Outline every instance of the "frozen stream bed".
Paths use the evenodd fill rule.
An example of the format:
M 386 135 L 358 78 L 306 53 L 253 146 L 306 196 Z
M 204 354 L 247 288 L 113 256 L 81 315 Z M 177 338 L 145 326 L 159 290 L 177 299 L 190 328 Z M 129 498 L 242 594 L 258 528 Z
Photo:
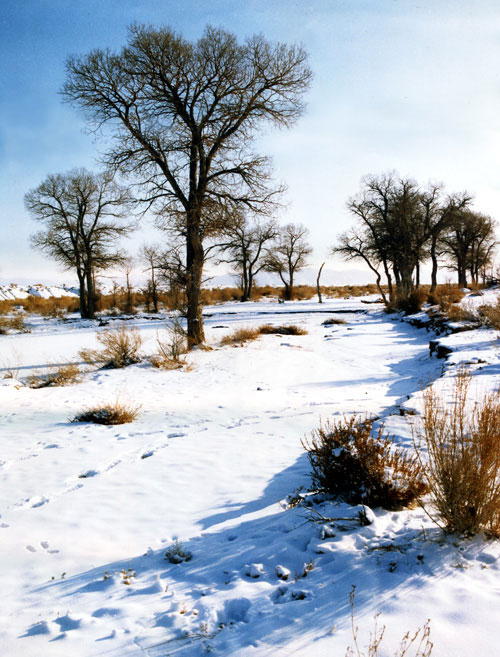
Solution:
M 146 362 L 120 370 L 89 371 L 81 383 L 68 387 L 34 390 L 7 380 L 0 387 L 0 644 L 6 657 L 170 655 L 270 656 L 342 657 L 352 640 L 348 594 L 353 584 L 357 587 L 356 615 L 363 646 L 378 611 L 387 627 L 387 655 L 392 655 L 404 631 L 417 629 L 430 617 L 435 657 L 489 654 L 498 641 L 499 545 L 481 538 L 459 542 L 444 537 L 420 509 L 393 513 L 376 510 L 376 522 L 366 527 L 353 526 L 326 538 L 299 508 L 284 510 L 282 501 L 299 486 L 309 486 L 308 463 L 300 440 L 328 418 L 353 413 L 379 416 L 399 442 L 411 447 L 411 428 L 399 408 L 417 404 L 420 388 L 441 375 L 444 363 L 429 354 L 430 334 L 384 314 L 379 306 L 354 299 L 314 302 L 226 304 L 205 309 L 208 351 L 196 350 L 188 355 L 189 371 L 159 371 Z M 33 320 L 32 334 L 0 336 L 0 368 L 21 378 L 50 364 L 78 361 L 79 348 L 97 346 L 95 323 Z M 141 405 L 141 415 L 131 424 L 112 427 L 70 423 L 70 418 L 87 406 L 117 398 Z M 236 328 L 265 324 L 301 324 L 309 333 L 303 336 L 266 335 L 244 346 L 219 346 L 219 339 Z M 153 353 L 159 321 L 139 317 L 126 323 L 142 330 L 145 355 Z M 165 552 L 178 541 L 191 560 L 176 565 L 165 559 Z M 489 388 L 498 369 L 496 351 L 491 347 Z M 342 318 L 347 323 L 325 327 L 321 324 L 328 317 Z M 338 515 L 354 512 L 343 504 Z

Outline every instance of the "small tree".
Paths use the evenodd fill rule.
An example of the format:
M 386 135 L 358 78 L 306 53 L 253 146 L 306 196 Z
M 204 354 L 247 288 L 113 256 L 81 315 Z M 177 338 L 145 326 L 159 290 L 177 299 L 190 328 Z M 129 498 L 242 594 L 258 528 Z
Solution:
M 158 304 L 159 300 L 158 295 L 158 289 L 156 271 L 160 266 L 160 247 L 157 245 L 142 245 L 140 252 L 140 256 L 143 262 L 147 265 L 150 276 L 145 293 L 147 305 L 149 310 L 149 303 L 152 302 L 153 306 L 153 311 L 157 314 L 159 309 Z
M 307 257 L 312 253 L 312 249 L 308 243 L 307 239 L 309 232 L 307 228 L 301 224 L 297 224 L 288 223 L 282 230 L 279 235 L 276 243 L 269 251 L 266 260 L 266 270 L 278 274 L 284 285 L 284 298 L 289 301 L 293 298 L 295 274 L 307 264 Z
M 233 223 L 226 228 L 223 234 L 227 241 L 218 245 L 221 255 L 220 261 L 232 264 L 236 272 L 240 277 L 242 292 L 241 302 L 248 301 L 251 297 L 253 287 L 256 275 L 266 267 L 266 255 L 265 246 L 277 237 L 279 229 L 275 221 L 259 222 L 251 222 L 244 213 L 237 213 Z
M 31 237 L 32 246 L 41 250 L 57 261 L 66 269 L 74 271 L 78 277 L 80 294 L 80 313 L 82 318 L 93 318 L 95 314 L 95 276 L 97 272 L 122 264 L 126 256 L 116 246 L 117 240 L 131 232 L 135 225 L 122 221 L 132 202 L 129 192 L 117 184 L 109 172 L 94 174 L 84 169 L 76 169 L 64 174 L 49 175 L 39 186 L 25 195 L 25 206 L 35 220 L 45 227 Z

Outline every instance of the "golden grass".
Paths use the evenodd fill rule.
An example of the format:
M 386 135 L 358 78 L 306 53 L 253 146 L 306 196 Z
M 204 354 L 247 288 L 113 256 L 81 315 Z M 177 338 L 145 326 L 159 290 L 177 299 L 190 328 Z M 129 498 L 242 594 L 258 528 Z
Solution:
M 431 498 L 445 529 L 450 532 L 473 534 L 483 530 L 495 536 L 500 536 L 500 392 L 487 393 L 472 407 L 467 403 L 471 382 L 471 375 L 462 369 L 458 374 L 452 392 L 452 401 L 449 405 L 432 386 L 424 391 L 424 410 L 421 425 L 415 432 L 420 442 L 418 447 L 426 446 L 428 458 L 420 456 L 421 462 L 425 464 L 424 473 L 431 492 Z
M 90 407 L 79 412 L 70 422 L 80 422 L 93 423 L 105 425 L 116 425 L 129 423 L 135 420 L 139 414 L 140 409 L 140 405 L 134 405 L 117 399 L 113 402 L 99 406 Z
M 67 365 L 62 365 L 53 370 L 43 374 L 32 374 L 26 378 L 26 385 L 31 388 L 36 389 L 54 386 L 62 386 L 71 385 L 79 382 L 81 377 L 81 372 L 77 364 L 69 364 Z
M 119 327 L 119 328 L 107 330 L 97 334 L 97 340 L 104 347 L 100 350 L 88 349 L 81 350 L 79 354 L 86 364 L 97 366 L 96 365 L 107 368 L 122 368 L 141 361 L 140 348 L 142 345 L 142 339 L 139 332 L 136 328 Z

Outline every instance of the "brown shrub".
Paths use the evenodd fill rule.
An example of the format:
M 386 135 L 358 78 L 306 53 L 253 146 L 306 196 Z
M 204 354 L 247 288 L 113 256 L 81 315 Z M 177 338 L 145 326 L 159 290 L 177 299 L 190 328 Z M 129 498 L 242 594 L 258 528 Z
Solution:
M 29 333 L 30 329 L 26 325 L 23 317 L 19 314 L 16 314 L 9 317 L 1 316 L 0 319 L 0 335 L 6 335 L 10 331 L 15 331 L 23 333 Z
M 33 374 L 27 377 L 26 384 L 28 387 L 36 389 L 52 386 L 62 386 L 71 385 L 79 382 L 81 376 L 81 372 L 77 364 L 69 364 L 60 366 L 55 369 L 44 374 Z
M 446 314 L 449 320 L 454 321 L 458 321 L 471 323 L 479 325 L 485 322 L 486 317 L 482 318 L 479 311 L 476 311 L 473 305 L 465 303 L 462 305 L 454 304 L 449 307 Z M 485 308 L 489 308 L 486 305 Z M 499 320 L 500 318 L 500 312 L 499 314 Z
M 108 425 L 115 425 L 127 423 L 134 421 L 137 417 L 140 410 L 140 406 L 131 405 L 130 403 L 123 402 L 118 399 L 111 403 L 86 409 L 77 414 L 70 422 L 84 422 Z
M 142 339 L 138 330 L 134 328 L 121 327 L 116 329 L 107 330 L 97 334 L 97 341 L 104 346 L 102 350 L 85 349 L 80 351 L 79 354 L 85 363 L 92 365 L 99 365 L 106 368 L 122 368 L 140 361 L 141 357 L 139 350 L 142 345 Z
M 323 326 L 336 325 L 341 325 L 346 324 L 346 321 L 342 319 L 330 317 L 330 318 L 325 319 L 322 323 Z
M 222 338 L 220 344 L 224 346 L 228 345 L 232 345 L 239 344 L 254 340 L 258 338 L 260 334 L 260 330 L 257 328 L 239 328 L 241 329 L 236 329 L 231 333 Z
M 447 311 L 452 304 L 458 303 L 464 298 L 464 292 L 455 285 L 448 283 L 437 286 L 436 290 L 431 294 L 429 294 L 428 299 L 431 304 L 439 306 L 443 311 Z
M 268 325 L 264 325 L 257 329 L 260 334 L 265 335 L 269 334 L 288 335 L 305 335 L 309 332 L 303 328 L 299 326 L 295 325 L 284 325 L 278 326 Z
M 413 504 L 418 497 L 427 491 L 427 486 L 423 477 L 423 467 L 418 458 L 403 448 L 396 446 L 388 435 L 384 435 L 382 425 L 375 437 L 371 436 L 373 421 L 353 416 L 352 418 L 326 423 L 313 432 L 311 439 L 302 441 L 312 469 L 311 477 L 314 488 L 336 496 L 340 496 L 350 503 L 365 503 L 370 506 L 381 506 L 387 509 L 392 509 Z
M 16 301 L 8 300 L 0 300 L 0 315 L 3 315 L 11 313 L 15 305 L 18 305 Z
M 167 335 L 163 338 L 157 334 L 157 352 L 150 357 L 150 362 L 153 367 L 169 370 L 176 369 L 180 369 L 188 363 L 180 356 L 188 352 L 186 334 L 179 319 L 175 318 L 167 329 Z
M 76 312 L 79 307 L 79 301 L 76 297 L 44 298 L 31 295 L 24 299 L 20 300 L 19 303 L 23 307 L 26 312 L 33 314 L 37 314 L 48 317 L 55 317 L 59 318 L 70 312 Z
M 426 446 L 428 458 L 425 463 L 424 473 L 431 492 L 431 496 L 447 531 L 471 534 L 484 530 L 495 536 L 500 536 L 500 392 L 486 394 L 471 408 L 466 405 L 472 376 L 462 369 L 457 376 L 453 391 L 452 405 L 446 405 L 441 396 L 431 387 L 424 391 L 424 411 L 421 425 L 417 431 L 420 444 Z M 419 457 L 424 463 L 424 456 Z
M 500 299 L 495 306 L 486 304 L 479 307 L 478 310 L 479 315 L 483 322 L 483 323 L 492 328 L 496 329 L 500 329 Z
M 417 288 L 410 292 L 407 297 L 399 297 L 396 301 L 395 306 L 397 310 L 401 310 L 406 314 L 414 314 L 420 311 L 428 296 L 424 288 Z

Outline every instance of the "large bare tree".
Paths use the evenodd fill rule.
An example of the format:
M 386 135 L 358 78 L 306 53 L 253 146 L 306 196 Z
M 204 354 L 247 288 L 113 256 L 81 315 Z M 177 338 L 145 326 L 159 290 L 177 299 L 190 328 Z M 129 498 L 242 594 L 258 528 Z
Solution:
M 308 229 L 304 225 L 290 223 L 282 227 L 275 244 L 268 252 L 266 260 L 266 270 L 278 274 L 284 285 L 284 296 L 286 300 L 292 300 L 294 292 L 295 276 L 298 271 L 306 266 L 308 256 L 312 253 L 312 249 L 307 240 L 309 233 Z
M 134 229 L 134 223 L 123 220 L 131 206 L 132 199 L 128 191 L 116 183 L 109 172 L 95 174 L 83 169 L 75 169 L 63 174 L 49 175 L 39 186 L 25 194 L 25 206 L 34 219 L 43 225 L 43 229 L 31 236 L 32 246 L 41 250 L 57 261 L 66 269 L 74 271 L 78 277 L 80 293 L 80 315 L 85 318 L 93 318 L 95 313 L 95 276 L 97 272 L 123 263 L 125 258 L 123 252 L 117 248 L 117 241 Z
M 136 177 L 143 185 L 142 199 L 183 236 L 186 252 L 187 335 L 190 345 L 203 343 L 204 339 L 200 297 L 204 256 L 204 240 L 219 233 L 232 213 L 231 205 L 243 205 L 258 212 L 266 211 L 277 190 L 270 187 L 270 164 L 267 158 L 255 153 L 252 146 L 258 130 L 267 124 L 289 127 L 303 112 L 302 96 L 312 80 L 306 53 L 300 46 L 270 43 L 261 36 L 253 36 L 241 44 L 232 33 L 208 26 L 198 42 L 191 43 L 170 29 L 135 25 L 130 28 L 128 44 L 118 53 L 96 49 L 86 56 L 70 58 L 67 63 L 67 79 L 62 91 L 67 100 L 82 108 L 96 129 L 110 126 L 114 141 L 107 155 L 108 164 Z

